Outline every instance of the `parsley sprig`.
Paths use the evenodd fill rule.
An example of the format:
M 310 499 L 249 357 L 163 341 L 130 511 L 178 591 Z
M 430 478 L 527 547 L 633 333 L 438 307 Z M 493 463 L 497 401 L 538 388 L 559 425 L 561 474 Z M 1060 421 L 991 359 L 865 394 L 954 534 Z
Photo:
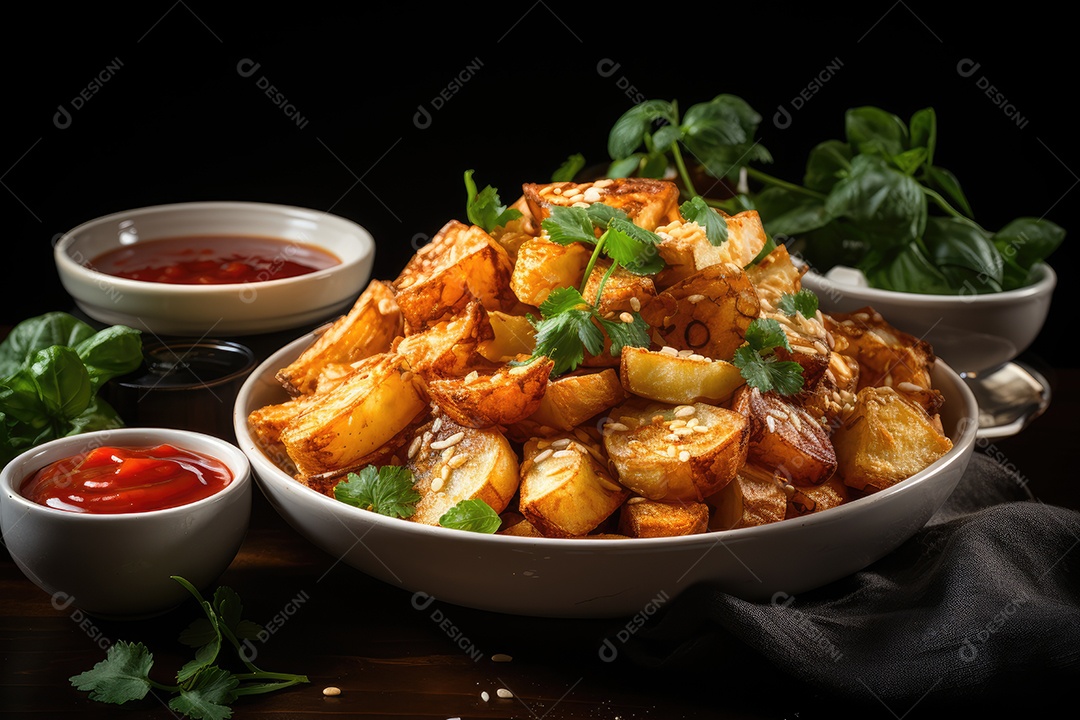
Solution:
M 194 658 L 178 670 L 175 684 L 165 684 L 149 678 L 154 662 L 153 655 L 143 643 L 119 641 L 108 649 L 106 657 L 90 670 L 68 678 L 72 685 L 82 691 L 87 691 L 91 700 L 120 705 L 144 698 L 151 689 L 173 694 L 167 706 L 173 711 L 197 720 L 224 720 L 232 716 L 230 706 L 238 697 L 272 692 L 310 681 L 306 675 L 265 671 L 254 665 L 241 648 L 241 640 L 256 639 L 262 630 L 260 625 L 241 619 L 242 607 L 239 597 L 232 589 L 222 586 L 216 589 L 212 602 L 204 599 L 196 588 L 182 577 L 172 576 L 198 600 L 207 617 L 195 621 L 181 633 L 180 642 L 196 649 Z M 217 664 L 224 641 L 231 645 L 248 672 L 234 673 Z
M 413 473 L 407 466 L 386 465 L 382 466 L 369 465 L 361 469 L 359 473 L 351 472 L 334 487 L 334 495 L 337 500 L 362 509 L 397 518 L 409 518 L 415 514 L 417 504 L 422 498 L 416 489 Z M 478 498 L 458 502 L 439 518 L 439 524 L 443 527 L 493 534 L 501 525 L 501 519 L 491 506 Z
M 748 326 L 745 336 L 746 343 L 735 351 L 733 362 L 739 369 L 747 384 L 763 392 L 775 391 L 784 396 L 796 394 L 802 389 L 804 381 L 802 374 L 803 367 L 798 362 L 780 360 L 775 353 L 776 347 L 791 351 L 787 337 L 780 323 L 775 318 L 756 318 Z
M 518 209 L 510 208 L 503 204 L 497 190 L 489 185 L 479 191 L 473 177 L 474 170 L 465 170 L 464 179 L 466 187 L 466 211 L 469 222 L 480 227 L 489 232 L 510 222 L 521 217 L 522 213 Z

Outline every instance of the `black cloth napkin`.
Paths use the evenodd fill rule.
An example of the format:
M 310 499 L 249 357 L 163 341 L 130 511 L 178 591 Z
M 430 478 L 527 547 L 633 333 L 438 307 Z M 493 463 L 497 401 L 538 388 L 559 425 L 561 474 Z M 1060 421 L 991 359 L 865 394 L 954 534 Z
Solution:
M 1073 697 L 1080 687 L 1080 513 L 1032 499 L 1015 475 L 986 455 L 977 451 L 951 498 L 921 531 L 886 557 L 862 571 L 820 589 L 778 602 L 746 602 L 707 585 L 692 588 L 671 602 L 622 649 L 636 666 L 660 670 L 708 672 L 719 681 L 725 668 L 744 667 L 738 676 L 745 680 L 747 657 L 773 670 L 762 675 L 763 689 L 777 688 L 777 672 L 820 694 L 888 710 L 898 719 L 917 706 L 1001 703 L 1036 709 L 1053 698 Z

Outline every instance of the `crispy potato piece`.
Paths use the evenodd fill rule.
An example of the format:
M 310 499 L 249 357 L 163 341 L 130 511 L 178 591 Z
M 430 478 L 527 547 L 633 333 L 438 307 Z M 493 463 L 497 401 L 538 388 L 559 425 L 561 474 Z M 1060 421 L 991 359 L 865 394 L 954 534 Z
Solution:
M 774 392 L 763 393 L 755 387 L 744 385 L 736 391 L 731 404 L 732 409 L 745 415 L 750 423 L 748 461 L 771 470 L 796 486 L 818 485 L 832 477 L 837 467 L 837 458 L 828 433 L 807 411 Z
M 742 269 L 729 262 L 706 267 L 658 294 L 655 299 L 642 309 L 642 317 L 654 330 L 657 344 L 694 352 L 713 359 L 731 361 L 737 348 L 743 344 L 746 330 L 759 313 L 760 307 L 757 295 L 748 277 Z
M 801 288 L 801 279 L 804 271 L 799 269 L 792 261 L 786 245 L 778 245 L 757 263 L 744 267 L 761 300 L 769 302 L 774 308 L 781 297 L 786 294 L 796 294 Z
M 635 274 L 620 266 L 613 271 L 604 284 L 602 296 L 597 306 L 597 294 L 601 281 L 612 265 L 611 261 L 605 258 L 599 258 L 596 262 L 587 282 L 583 296 L 587 301 L 596 305 L 600 315 L 606 317 L 612 314 L 618 315 L 624 312 L 636 312 L 649 303 L 657 294 L 652 276 Z
M 782 521 L 786 518 L 789 496 L 779 479 L 771 472 L 748 463 L 739 469 L 736 479 L 740 489 L 742 514 L 734 528 L 754 527 Z
M 532 537 L 539 538 L 546 537 L 518 511 L 509 510 L 501 514 L 501 524 L 499 530 L 495 534 L 525 537 Z
M 834 474 L 830 479 L 816 486 L 793 487 L 789 494 L 788 507 L 786 515 L 786 519 L 803 516 L 819 512 L 842 505 L 850 499 L 852 492 L 839 476 Z
M 525 240 L 519 247 L 508 285 L 517 299 L 526 305 L 539 306 L 552 290 L 561 287 L 577 287 L 580 283 L 592 252 L 591 248 L 579 243 L 564 245 L 551 241 L 545 235 Z
M 940 432 L 922 408 L 889 386 L 863 388 L 858 392 L 854 408 L 834 433 L 832 439 L 838 462 L 838 472 L 847 486 L 869 492 L 885 489 L 917 473 L 941 457 L 952 448 L 952 441 Z
M 285 428 L 304 412 L 317 403 L 319 398 L 314 396 L 299 396 L 282 402 L 261 407 L 250 412 L 247 419 L 250 428 L 257 442 L 266 447 L 281 444 L 281 435 Z
M 414 487 L 421 496 L 411 521 L 423 524 L 438 525 L 441 516 L 459 502 L 472 499 L 484 500 L 497 514 L 507 509 L 519 486 L 519 471 L 518 458 L 506 437 L 496 428 L 475 429 L 458 425 L 435 408 L 431 421 L 417 429 L 407 451 L 408 458 L 405 464 L 413 473 Z
M 600 202 L 623 211 L 637 225 L 651 231 L 661 224 L 673 221 L 679 217 L 678 207 L 680 196 L 679 188 L 671 181 L 645 178 L 606 178 L 589 182 L 559 182 L 543 184 L 527 183 L 523 185 L 523 192 L 533 217 L 541 221 L 550 215 L 550 207 L 554 205 L 567 206 Z
M 393 283 L 398 303 L 404 318 L 407 333 L 412 334 L 441 320 L 448 314 L 459 314 L 471 301 L 478 301 L 488 310 L 510 310 L 518 304 L 508 284 L 515 265 L 504 248 L 480 227 L 453 220 L 444 225 L 432 240 L 415 254 Z
M 731 363 L 694 354 L 681 355 L 673 349 L 658 351 L 643 348 L 627 347 L 622 349 L 621 357 L 620 378 L 624 388 L 628 393 L 655 401 L 678 405 L 704 402 L 719 404 L 730 399 L 735 390 L 746 383 L 740 370 Z
M 744 512 L 742 486 L 737 476 L 733 481 L 728 483 L 718 491 L 704 498 L 704 502 L 711 509 L 707 528 L 711 531 L 721 531 L 733 529 L 741 522 Z
M 840 423 L 845 415 L 852 409 L 859 384 L 859 364 L 855 359 L 839 352 L 830 352 L 828 368 L 817 381 L 807 385 L 793 398 L 796 404 L 800 405 L 824 427 L 830 435 Z
M 500 311 L 489 311 L 488 317 L 493 333 L 492 339 L 481 341 L 477 346 L 477 351 L 485 358 L 494 363 L 504 363 L 522 355 L 528 356 L 532 354 L 535 347 L 535 328 L 525 315 L 512 314 Z
M 427 383 L 428 394 L 450 419 L 462 426 L 480 428 L 513 424 L 530 416 L 540 405 L 548 385 L 554 362 L 547 358 L 539 358 L 524 365 L 504 365 L 482 374 L 475 370 L 463 377 L 430 379 Z
M 428 379 L 439 377 L 462 377 L 475 368 L 490 366 L 489 362 L 480 352 L 480 347 L 494 338 L 494 332 L 486 310 L 479 301 L 472 301 L 457 315 L 450 319 L 444 319 L 420 332 L 397 339 L 391 349 L 406 360 L 410 369 Z
M 552 440 L 535 438 L 525 443 L 522 453 L 519 511 L 544 535 L 550 537 L 573 537 L 585 535 L 592 531 L 620 507 L 629 496 L 629 490 L 612 478 L 598 444 L 591 449 L 573 436 L 563 435 Z
M 728 240 L 715 247 L 708 239 L 704 228 L 695 222 L 685 221 L 682 217 L 655 229 L 662 239 L 658 248 L 667 266 L 656 275 L 656 283 L 662 290 L 711 265 L 730 263 L 745 269 L 763 249 L 767 239 L 760 216 L 756 210 L 748 210 L 732 215 L 717 211 L 727 221 Z
M 623 401 L 626 395 L 618 374 L 613 368 L 598 371 L 579 371 L 552 379 L 547 385 L 545 393 L 537 409 L 528 419 L 538 425 L 568 431 L 601 414 Z
M 848 313 L 837 313 L 826 316 L 827 329 L 833 334 L 836 351 L 841 352 L 855 359 L 860 364 L 859 387 L 889 386 L 919 405 L 932 417 L 937 415 L 944 401 L 940 391 L 933 388 L 931 373 L 936 360 L 932 346 L 927 342 L 895 328 L 870 306 Z
M 670 503 L 654 501 L 643 498 L 633 498 L 622 506 L 619 516 L 619 526 L 620 533 L 632 538 L 642 538 L 680 536 L 703 533 L 709 530 L 710 507 L 703 502 L 693 502 Z
M 418 383 L 407 375 L 403 359 L 392 353 L 382 353 L 358 362 L 354 372 L 328 392 L 318 395 L 313 403 L 291 421 L 281 432 L 280 439 L 301 475 L 310 476 L 357 466 L 359 461 L 382 447 L 427 407 L 427 399 Z
M 621 483 L 645 498 L 669 502 L 699 500 L 714 493 L 734 478 L 736 471 L 745 463 L 749 436 L 748 422 L 742 414 L 724 408 L 703 403 L 675 406 L 632 398 L 611 412 L 612 420 L 604 426 L 604 445 Z
M 490 234 L 507 252 L 512 261 L 516 260 L 518 249 L 523 242 L 540 234 L 539 223 L 531 216 L 527 201 L 523 195 L 509 207 L 522 213 L 521 217 L 510 221 L 504 225 L 494 228 Z
M 402 314 L 389 283 L 373 279 L 356 300 L 349 312 L 333 321 L 293 362 L 278 371 L 276 378 L 290 395 L 296 396 L 313 392 L 321 373 L 330 365 L 345 365 L 389 350 L 395 338 L 404 332 L 404 324 Z

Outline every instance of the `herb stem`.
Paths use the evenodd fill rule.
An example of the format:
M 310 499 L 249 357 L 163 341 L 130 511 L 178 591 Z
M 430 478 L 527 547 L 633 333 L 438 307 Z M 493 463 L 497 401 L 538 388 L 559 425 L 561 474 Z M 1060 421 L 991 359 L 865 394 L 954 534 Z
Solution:
M 618 262 L 613 260 L 611 265 L 602 277 L 597 290 L 596 300 L 594 306 L 598 308 L 601 300 L 603 290 L 606 282 L 618 265 Z M 582 293 L 583 297 L 584 293 Z
M 825 194 L 810 189 L 775 177 L 758 169 L 749 166 L 745 166 L 748 175 L 753 178 L 763 183 L 779 187 L 817 199 L 822 200 L 826 198 Z
M 967 222 L 978 229 L 983 230 L 977 223 L 966 215 L 956 209 L 938 192 L 920 183 L 920 186 L 924 194 L 929 198 L 945 212 L 953 217 Z
M 677 142 L 672 145 L 672 152 L 679 174 L 683 181 L 687 193 L 691 199 L 700 196 L 693 183 Z
M 597 260 L 601 252 L 606 239 L 606 233 L 599 238 L 594 247 L 594 250 L 586 266 L 579 293 L 584 297 L 589 278 Z
M 306 676 L 294 676 L 281 682 L 265 683 L 238 687 L 232 691 L 238 696 L 263 694 L 279 690 L 310 681 Z M 235 678 L 242 679 L 246 676 L 240 675 L 234 675 Z

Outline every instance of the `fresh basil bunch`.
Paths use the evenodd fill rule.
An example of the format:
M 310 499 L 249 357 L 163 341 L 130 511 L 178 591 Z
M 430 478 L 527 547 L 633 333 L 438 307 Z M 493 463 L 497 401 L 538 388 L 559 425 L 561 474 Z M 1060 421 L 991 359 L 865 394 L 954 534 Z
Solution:
M 136 370 L 143 361 L 140 331 L 121 325 L 111 326 L 99 331 L 74 316 L 61 312 L 52 312 L 18 323 L 0 344 L 0 467 L 23 451 L 55 438 L 95 430 L 123 426 L 122 418 L 97 394 L 108 380 Z
M 651 100 L 633 108 L 617 120 L 609 135 L 610 175 L 661 177 L 670 172 L 669 158 L 691 198 L 697 195 L 683 150 L 713 178 L 738 181 L 734 195 L 707 199 L 710 204 L 731 213 L 756 208 L 771 239 L 788 243 L 789 249 L 822 274 L 837 264 L 860 268 L 872 287 L 897 291 L 942 294 L 983 294 L 1018 288 L 1032 283 L 1035 264 L 1047 258 L 1063 242 L 1065 230 L 1047 219 L 1020 216 L 994 232 L 978 224 L 956 175 L 935 163 L 938 130 L 936 112 L 930 107 L 918 111 L 907 121 L 881 108 L 867 106 L 849 109 L 844 116 L 844 138 L 824 140 L 809 151 L 801 183 L 778 179 L 751 164 L 772 159 L 754 138 L 761 117 L 736 97 L 722 95 L 693 107 L 680 119 L 676 104 Z

